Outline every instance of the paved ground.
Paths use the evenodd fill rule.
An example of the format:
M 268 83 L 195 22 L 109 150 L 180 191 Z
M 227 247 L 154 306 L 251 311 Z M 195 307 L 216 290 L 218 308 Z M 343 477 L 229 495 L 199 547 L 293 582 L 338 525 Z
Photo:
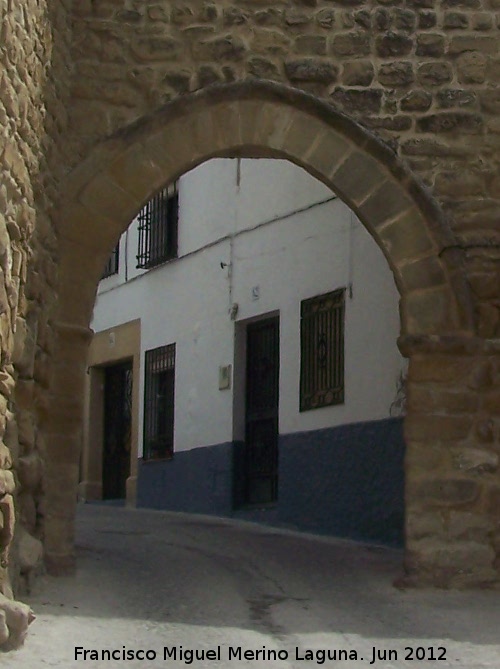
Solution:
M 86 505 L 79 509 L 78 540 L 79 567 L 75 579 L 46 579 L 29 600 L 37 615 L 24 649 L 0 657 L 0 666 L 5 669 L 74 668 L 214 667 L 310 668 L 319 666 L 368 669 L 446 667 L 479 669 L 500 667 L 500 592 L 475 592 L 397 591 L 390 583 L 400 572 L 401 556 L 399 552 L 204 517 Z M 116 659 L 108 659 L 104 651 L 115 652 Z M 206 656 L 192 661 L 191 652 Z M 140 651 L 148 651 L 149 659 L 142 659 Z

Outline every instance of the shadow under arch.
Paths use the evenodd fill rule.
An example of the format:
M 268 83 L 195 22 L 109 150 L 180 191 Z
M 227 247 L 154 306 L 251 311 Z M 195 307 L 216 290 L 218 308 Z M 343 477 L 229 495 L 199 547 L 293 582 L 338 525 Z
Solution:
M 56 221 L 60 256 L 59 295 L 53 320 L 58 339 L 57 356 L 53 366 L 51 405 L 46 423 L 47 436 L 45 545 L 47 565 L 54 573 L 73 569 L 73 533 L 87 345 L 91 335 L 89 325 L 98 282 L 109 253 L 140 208 L 161 186 L 212 157 L 269 157 L 289 159 L 331 188 L 355 211 L 384 253 L 394 275 L 400 297 L 401 338 L 422 338 L 472 334 L 473 319 L 465 278 L 454 255 L 452 234 L 437 203 L 390 149 L 362 127 L 327 104 L 303 92 L 270 82 L 246 82 L 213 87 L 180 98 L 125 128 L 92 149 L 88 157 L 66 179 Z

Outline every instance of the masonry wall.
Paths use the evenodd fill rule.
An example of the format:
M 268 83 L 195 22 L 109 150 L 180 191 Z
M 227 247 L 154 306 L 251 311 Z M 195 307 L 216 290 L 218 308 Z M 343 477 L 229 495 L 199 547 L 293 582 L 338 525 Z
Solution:
M 0 125 L 2 130 L 0 146 L 0 334 L 1 346 L 0 377 L 0 594 L 0 645 L 13 647 L 19 644 L 27 626 L 28 610 L 23 607 L 16 609 L 2 597 L 12 598 L 13 589 L 19 594 L 28 587 L 42 554 L 44 512 L 42 498 L 43 413 L 47 406 L 48 361 L 53 345 L 53 331 L 48 322 L 48 310 L 53 302 L 57 268 L 55 233 L 48 212 L 57 197 L 58 175 L 64 170 L 60 136 L 66 130 L 70 69 L 69 47 L 71 32 L 67 6 L 50 0 L 21 2 L 4 0 L 0 4 Z
M 75 163 L 92 143 L 173 98 L 214 84 L 250 78 L 282 81 L 325 99 L 382 137 L 427 184 L 450 217 L 458 247 L 464 249 L 464 259 L 478 304 L 477 314 L 482 337 L 498 336 L 500 325 L 498 302 L 492 287 L 500 282 L 498 238 L 499 109 L 498 83 L 500 74 L 499 15 L 495 0 L 411 0 L 401 3 L 343 0 L 335 4 L 319 0 L 307 4 L 291 2 L 181 2 L 174 5 L 156 1 L 144 3 L 76 3 L 74 56 L 78 73 L 70 114 L 76 130 L 74 149 Z

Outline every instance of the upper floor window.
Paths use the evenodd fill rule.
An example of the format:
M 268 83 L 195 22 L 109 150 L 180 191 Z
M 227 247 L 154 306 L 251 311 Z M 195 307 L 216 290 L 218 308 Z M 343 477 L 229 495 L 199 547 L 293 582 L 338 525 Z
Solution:
M 300 412 L 345 402 L 344 401 L 344 313 L 345 289 L 343 288 L 332 292 L 301 301 L 301 358 L 300 381 Z
M 105 266 L 101 279 L 104 279 L 108 277 L 118 273 L 119 267 L 119 242 L 113 250 Z
M 177 182 L 162 189 L 143 207 L 138 216 L 139 228 L 139 236 L 137 260 L 137 267 L 145 269 L 152 268 L 177 256 L 178 236 L 178 210 L 179 206 Z
M 145 358 L 145 392 L 144 415 L 144 459 L 172 458 L 174 450 L 175 381 L 175 343 L 146 351 Z

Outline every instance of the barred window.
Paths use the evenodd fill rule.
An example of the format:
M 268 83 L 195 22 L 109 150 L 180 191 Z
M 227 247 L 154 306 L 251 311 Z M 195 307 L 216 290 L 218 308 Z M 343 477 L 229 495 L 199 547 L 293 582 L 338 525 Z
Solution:
M 344 314 L 345 288 L 302 301 L 301 306 L 301 358 L 300 381 L 300 412 L 337 404 L 344 403 Z
M 113 250 L 105 266 L 101 279 L 104 279 L 108 277 L 118 273 L 119 265 L 119 242 Z
M 178 234 L 178 203 L 179 205 L 177 182 L 162 189 L 143 207 L 138 216 L 139 228 L 139 237 L 137 259 L 137 268 L 149 269 L 163 263 L 177 256 Z
M 145 393 L 144 416 L 144 459 L 172 458 L 174 451 L 174 424 L 175 402 L 175 344 L 170 344 L 146 352 L 145 359 Z

